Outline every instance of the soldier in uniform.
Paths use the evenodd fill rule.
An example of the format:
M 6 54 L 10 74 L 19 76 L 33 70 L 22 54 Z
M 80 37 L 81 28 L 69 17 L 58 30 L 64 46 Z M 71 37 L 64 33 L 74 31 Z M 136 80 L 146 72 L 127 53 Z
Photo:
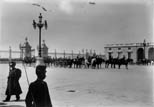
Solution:
M 4 102 L 9 101 L 10 101 L 11 95 L 16 95 L 16 101 L 20 100 L 20 95 L 22 92 L 19 82 L 19 80 L 21 76 L 21 70 L 17 68 L 15 68 L 16 64 L 15 62 L 10 62 L 9 67 L 10 65 L 10 69 L 7 83 L 7 88 L 5 93 L 6 95 L 6 100 L 5 98 Z
M 46 82 L 42 80 L 44 80 L 46 76 L 46 66 L 40 65 L 39 64 L 36 68 L 36 73 L 37 77 L 36 81 L 35 81 L 30 84 L 28 92 L 26 96 L 25 103 L 26 103 L 26 107 L 52 107 L 52 104 L 50 98 L 48 87 Z

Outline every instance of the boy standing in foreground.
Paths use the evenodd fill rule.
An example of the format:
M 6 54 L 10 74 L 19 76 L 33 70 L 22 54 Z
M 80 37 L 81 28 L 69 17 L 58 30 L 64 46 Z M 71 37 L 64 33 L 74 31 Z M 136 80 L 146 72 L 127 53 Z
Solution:
M 27 107 L 52 107 L 52 105 L 49 93 L 48 87 L 46 82 L 42 80 L 44 80 L 46 76 L 46 66 L 40 65 L 39 64 L 36 68 L 36 70 L 37 80 L 33 82 L 30 84 L 28 92 L 25 100 L 26 106 Z

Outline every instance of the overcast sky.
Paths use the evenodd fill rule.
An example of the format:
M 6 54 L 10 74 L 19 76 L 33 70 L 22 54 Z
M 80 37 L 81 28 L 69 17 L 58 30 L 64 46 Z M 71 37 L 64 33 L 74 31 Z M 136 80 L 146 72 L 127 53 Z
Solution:
M 46 44 L 48 47 L 50 52 L 55 50 L 62 52 L 65 50 L 67 52 L 71 52 L 72 49 L 76 52 L 83 49 L 88 49 L 96 50 L 97 53 L 104 53 L 104 47 L 106 44 L 121 43 L 134 43 L 143 42 L 144 38 L 148 42 L 153 42 L 153 32 L 152 34 L 153 29 L 152 0 L 4 0 L 1 4 L 1 13 L 0 46 L 0 50 L 8 50 L 10 45 L 12 48 L 12 50 L 19 50 L 19 44 L 24 42 L 26 36 L 30 44 L 35 50 L 38 43 L 38 29 L 34 30 L 32 25 L 32 21 L 35 20 L 38 22 L 39 13 L 42 13 L 43 17 L 43 20 L 47 20 L 48 24 L 48 29 L 46 30 L 42 27 L 42 40 L 45 40 Z M 40 7 L 32 5 L 32 3 L 37 3 L 46 8 L 47 10 L 46 12 Z M 89 2 L 94 2 L 97 4 L 89 4 Z

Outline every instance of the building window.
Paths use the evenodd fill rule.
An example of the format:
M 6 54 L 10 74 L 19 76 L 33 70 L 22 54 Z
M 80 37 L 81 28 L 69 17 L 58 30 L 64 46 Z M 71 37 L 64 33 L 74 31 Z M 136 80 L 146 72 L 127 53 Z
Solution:
M 111 50 L 111 48 L 108 49 Z
M 121 50 L 121 48 L 118 48 L 118 50 Z
M 128 50 L 131 50 L 131 47 L 128 47 Z

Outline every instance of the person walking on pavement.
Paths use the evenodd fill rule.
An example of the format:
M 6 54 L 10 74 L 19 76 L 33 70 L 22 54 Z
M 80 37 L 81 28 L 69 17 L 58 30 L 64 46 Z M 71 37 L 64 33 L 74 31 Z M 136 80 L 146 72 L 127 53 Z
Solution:
M 22 92 L 19 82 L 19 80 L 21 76 L 21 70 L 20 69 L 15 67 L 16 65 L 16 63 L 15 62 L 10 62 L 9 64 L 10 68 L 7 84 L 6 93 L 5 91 L 6 97 L 6 99 L 2 101 L 5 101 L 3 102 L 10 101 L 11 95 L 16 95 L 16 101 L 19 101 L 20 99 L 20 95 Z
M 29 88 L 26 96 L 25 103 L 26 103 L 26 107 L 52 107 L 52 105 L 50 97 L 47 83 L 44 81 L 43 80 L 45 79 L 46 75 L 46 66 L 42 65 L 39 65 L 36 67 L 36 71 L 37 79 L 29 85 Z

